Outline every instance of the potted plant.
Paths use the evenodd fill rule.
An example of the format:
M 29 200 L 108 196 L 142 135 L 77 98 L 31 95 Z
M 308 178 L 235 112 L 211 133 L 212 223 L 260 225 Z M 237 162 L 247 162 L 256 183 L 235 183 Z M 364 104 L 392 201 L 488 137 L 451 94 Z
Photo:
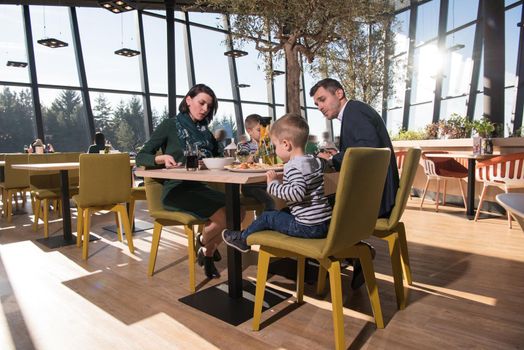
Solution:
M 495 129 L 495 126 L 488 118 L 484 117 L 482 119 L 473 121 L 473 128 L 482 139 L 483 151 L 484 154 L 493 154 L 493 145 L 491 137 L 492 134 Z

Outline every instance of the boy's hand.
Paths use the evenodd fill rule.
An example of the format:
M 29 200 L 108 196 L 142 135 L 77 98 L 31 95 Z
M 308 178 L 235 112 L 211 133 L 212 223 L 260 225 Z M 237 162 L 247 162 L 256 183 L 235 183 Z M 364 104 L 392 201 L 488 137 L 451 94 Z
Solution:
M 267 180 L 267 182 L 268 184 L 277 179 L 277 174 L 274 170 L 270 170 L 266 172 Z

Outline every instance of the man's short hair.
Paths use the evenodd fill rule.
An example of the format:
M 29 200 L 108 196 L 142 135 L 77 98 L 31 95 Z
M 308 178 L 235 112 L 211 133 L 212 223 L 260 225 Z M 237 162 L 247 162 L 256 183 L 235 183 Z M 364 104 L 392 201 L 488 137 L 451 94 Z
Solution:
M 276 121 L 271 127 L 270 132 L 272 137 L 274 137 L 280 141 L 286 139 L 290 141 L 295 147 L 299 147 L 304 148 L 307 142 L 309 133 L 309 127 L 306 120 L 298 114 L 294 113 L 288 113 L 283 116 Z
M 246 129 L 251 129 L 255 127 L 259 124 L 260 124 L 261 116 L 257 114 L 250 114 L 252 115 L 248 115 L 245 120 L 244 123 Z
M 329 78 L 324 78 L 326 79 L 321 80 L 314 85 L 310 90 L 310 95 L 312 98 L 320 87 L 321 87 L 327 90 L 333 94 L 339 89 L 340 89 L 344 92 L 344 96 L 345 98 L 345 94 L 343 86 L 337 80 Z

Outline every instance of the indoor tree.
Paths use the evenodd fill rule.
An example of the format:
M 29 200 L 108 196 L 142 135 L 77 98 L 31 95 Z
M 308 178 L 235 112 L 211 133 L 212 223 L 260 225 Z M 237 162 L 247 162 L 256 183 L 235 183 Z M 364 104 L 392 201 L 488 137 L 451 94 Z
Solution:
M 289 0 L 284 2 L 279 0 L 198 0 L 194 3 L 204 10 L 220 12 L 230 15 L 230 24 L 234 39 L 238 42 L 250 40 L 255 41 L 256 49 L 265 55 L 268 75 L 271 75 L 271 60 L 273 55 L 285 55 L 286 69 L 286 83 L 287 95 L 286 108 L 288 112 L 300 113 L 300 84 L 301 58 L 304 57 L 308 63 L 312 63 L 317 55 L 331 43 L 356 34 L 352 32 L 358 28 L 353 22 L 375 23 L 392 17 L 393 8 L 388 1 L 336 0 Z

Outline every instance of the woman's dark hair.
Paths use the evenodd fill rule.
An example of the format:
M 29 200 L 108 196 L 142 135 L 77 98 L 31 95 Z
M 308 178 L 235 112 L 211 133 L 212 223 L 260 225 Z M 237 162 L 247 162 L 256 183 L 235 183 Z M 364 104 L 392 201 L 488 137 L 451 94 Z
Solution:
M 104 134 L 100 132 L 96 132 L 95 134 L 94 141 L 96 145 L 101 146 L 105 146 L 105 138 Z
M 218 102 L 214 92 L 211 88 L 204 84 L 197 84 L 191 88 L 182 100 L 179 106 L 179 112 L 184 113 L 189 113 L 189 108 L 186 101 L 186 98 L 189 97 L 193 98 L 199 94 L 204 93 L 210 96 L 213 100 L 211 108 L 206 117 L 207 122 L 210 123 L 215 115 L 218 108 Z

